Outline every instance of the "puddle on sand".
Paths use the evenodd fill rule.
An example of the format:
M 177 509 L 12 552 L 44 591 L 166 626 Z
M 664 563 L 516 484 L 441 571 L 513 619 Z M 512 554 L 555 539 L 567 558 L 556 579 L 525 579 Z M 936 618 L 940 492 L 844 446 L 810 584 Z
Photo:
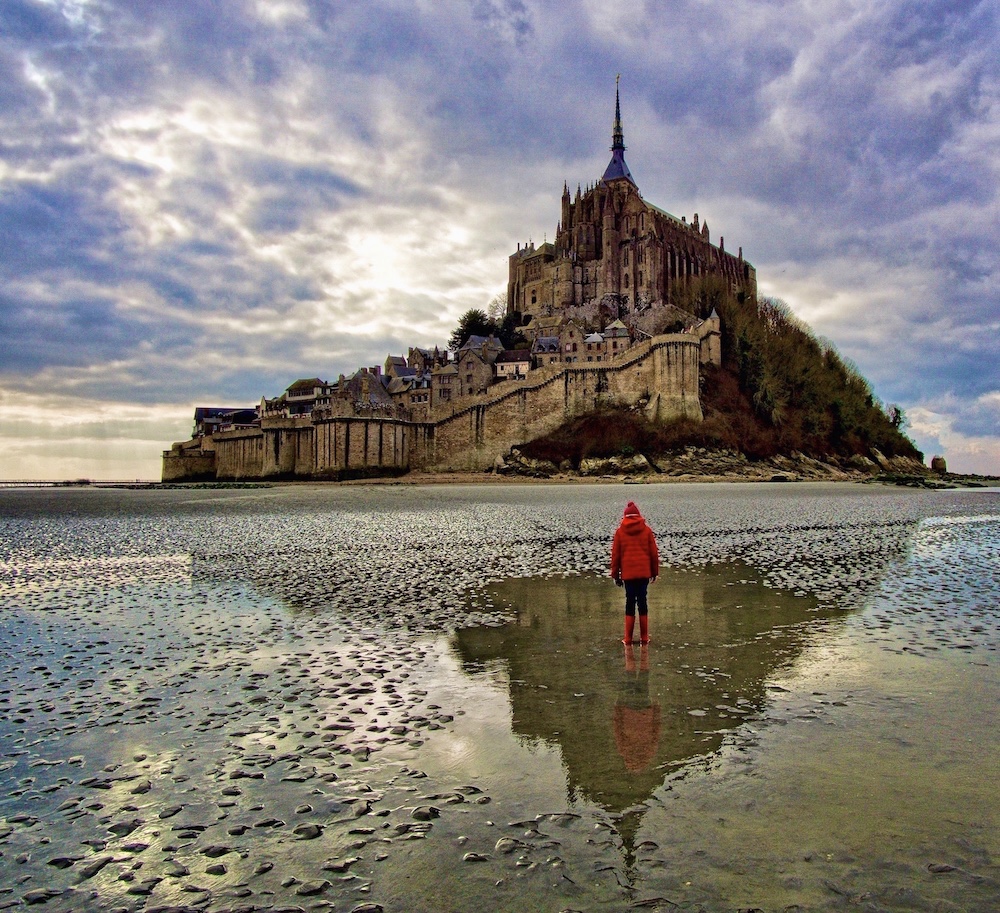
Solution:
M 458 631 L 454 648 L 470 677 L 504 689 L 510 702 L 510 735 L 524 745 L 546 747 L 560 757 L 569 807 L 607 812 L 605 835 L 621 856 L 602 863 L 629 897 L 713 912 L 747 906 L 768 910 L 836 910 L 846 906 L 877 910 L 993 911 L 1000 908 L 1000 811 L 995 784 L 1000 744 L 993 722 L 1000 693 L 995 661 L 996 640 L 980 635 L 995 628 L 996 583 L 969 569 L 972 558 L 951 542 L 941 555 L 928 546 L 934 528 L 919 533 L 911 555 L 867 611 L 848 614 L 818 610 L 812 600 L 760 586 L 753 572 L 737 565 L 670 571 L 651 590 L 651 647 L 630 650 L 615 642 L 621 622 L 622 595 L 604 578 L 510 580 L 489 589 L 493 601 L 513 611 L 509 625 Z M 912 652 L 932 632 L 941 653 Z M 978 647 L 969 652 L 969 604 Z M 956 633 L 944 638 L 940 620 L 947 615 Z
M 819 612 L 814 600 L 761 586 L 751 570 L 741 565 L 716 565 L 693 570 L 667 569 L 650 590 L 650 647 L 621 644 L 624 596 L 607 578 L 515 579 L 491 587 L 488 596 L 514 613 L 511 624 L 458 631 L 455 645 L 464 669 L 472 675 L 503 676 L 509 689 L 513 734 L 522 740 L 558 747 L 566 767 L 568 799 L 585 798 L 615 815 L 648 798 L 666 779 L 694 761 L 720 749 L 724 735 L 767 704 L 767 681 L 792 665 L 806 643 L 815 638 L 819 619 L 836 617 L 831 611 Z

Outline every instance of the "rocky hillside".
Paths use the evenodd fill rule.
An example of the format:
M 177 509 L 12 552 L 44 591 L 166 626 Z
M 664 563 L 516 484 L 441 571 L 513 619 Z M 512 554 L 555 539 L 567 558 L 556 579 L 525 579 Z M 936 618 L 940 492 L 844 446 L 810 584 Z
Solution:
M 518 447 L 503 463 L 509 469 L 547 466 L 584 475 L 602 474 L 601 461 L 613 460 L 618 470 L 645 462 L 645 472 L 704 477 L 766 477 L 786 475 L 797 478 L 869 477 L 881 473 L 930 476 L 922 455 L 904 432 L 906 418 L 899 407 L 882 405 L 857 369 L 838 355 L 831 344 L 818 340 L 781 302 L 769 298 L 758 301 L 736 298 L 710 279 L 693 289 L 684 307 L 703 318 L 716 310 L 722 325 L 723 361 L 721 368 L 706 367 L 701 376 L 704 422 L 682 421 L 664 425 L 647 422 L 641 406 L 625 410 L 610 403 L 607 408 L 573 420 L 551 434 Z

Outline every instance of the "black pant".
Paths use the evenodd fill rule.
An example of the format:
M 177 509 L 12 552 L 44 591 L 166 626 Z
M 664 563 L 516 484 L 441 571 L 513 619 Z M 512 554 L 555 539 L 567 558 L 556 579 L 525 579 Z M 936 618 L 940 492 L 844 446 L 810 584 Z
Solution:
M 624 580 L 626 599 L 625 614 L 633 618 L 637 607 L 639 616 L 646 616 L 648 612 L 647 599 L 647 593 L 649 582 L 648 577 L 630 580 Z

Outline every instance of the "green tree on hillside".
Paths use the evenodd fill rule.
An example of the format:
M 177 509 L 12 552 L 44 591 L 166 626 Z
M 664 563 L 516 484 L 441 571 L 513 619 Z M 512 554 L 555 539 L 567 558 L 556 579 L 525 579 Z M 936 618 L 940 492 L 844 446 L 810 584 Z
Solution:
M 490 319 L 482 309 L 470 309 L 462 315 L 456 328 L 449 339 L 448 346 L 450 350 L 457 350 L 473 335 L 487 336 L 498 333 L 499 328 L 496 322 Z
M 785 302 L 774 298 L 741 301 L 730 294 L 718 308 L 723 328 L 723 367 L 734 372 L 757 417 L 769 431 L 776 453 L 795 449 L 815 454 L 834 453 L 845 455 L 863 453 L 875 447 L 890 455 L 917 455 L 913 443 L 902 434 L 902 421 L 897 412 L 887 413 L 873 395 L 870 385 L 855 366 L 841 357 L 829 343 L 820 343 L 807 326 L 794 316 Z
M 529 344 L 520 331 L 520 314 L 506 312 L 507 296 L 505 292 L 494 297 L 488 305 L 489 314 L 480 309 L 470 309 L 463 314 L 458 325 L 449 338 L 448 345 L 450 349 L 457 350 L 473 335 L 488 336 L 495 335 L 506 349 L 525 347 Z

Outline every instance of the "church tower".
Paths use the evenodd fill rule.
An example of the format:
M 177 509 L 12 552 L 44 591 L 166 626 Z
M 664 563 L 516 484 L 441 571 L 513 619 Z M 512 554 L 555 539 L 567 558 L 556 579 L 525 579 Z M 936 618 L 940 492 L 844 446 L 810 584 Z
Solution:
M 696 214 L 690 223 L 644 201 L 626 162 L 619 85 L 617 78 L 610 161 L 599 180 L 571 198 L 568 182 L 564 182 L 554 243 L 521 247 L 509 257 L 508 308 L 524 324 L 534 320 L 550 323 L 572 319 L 592 331 L 601 331 L 610 323 L 620 318 L 633 334 L 651 335 L 708 318 L 706 314 L 686 314 L 676 307 L 684 298 L 684 287 L 710 276 L 719 277 L 734 293 L 756 296 L 756 273 L 750 263 L 725 251 L 720 237 L 718 246 L 712 245 L 707 227 Z

